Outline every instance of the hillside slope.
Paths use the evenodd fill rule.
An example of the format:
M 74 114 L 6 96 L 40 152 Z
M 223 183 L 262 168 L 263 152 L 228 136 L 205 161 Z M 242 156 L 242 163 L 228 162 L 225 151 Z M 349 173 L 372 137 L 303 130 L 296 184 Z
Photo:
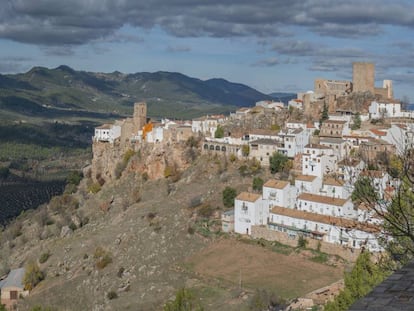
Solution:
M 18 114 L 22 116 L 37 116 L 42 115 L 55 118 L 64 117 L 75 117 L 82 112 L 128 114 L 132 112 L 133 102 L 146 100 L 149 106 L 149 112 L 150 116 L 174 117 L 178 118 L 198 116 L 208 113 L 223 112 L 229 112 L 240 106 L 252 106 L 257 101 L 272 98 L 243 84 L 234 83 L 221 79 L 211 79 L 205 81 L 178 73 L 170 72 L 164 72 L 124 74 L 119 72 L 107 73 L 100 73 L 77 71 L 63 65 L 53 69 L 41 67 L 35 67 L 26 73 L 10 75 L 0 75 L 0 110 L 12 116 Z

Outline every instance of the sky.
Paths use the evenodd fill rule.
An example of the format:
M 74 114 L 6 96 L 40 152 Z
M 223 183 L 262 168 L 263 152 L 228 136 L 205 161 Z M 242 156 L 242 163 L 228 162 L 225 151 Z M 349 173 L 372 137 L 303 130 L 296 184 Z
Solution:
M 263 92 L 299 92 L 312 90 L 315 78 L 352 80 L 352 62 L 375 62 L 376 86 L 382 86 L 382 79 L 393 79 L 395 97 L 414 103 L 414 0 L 349 0 L 345 1 L 323 0 L 157 0 L 0 0 L 0 74 L 26 72 L 36 65 L 51 68 L 64 64 L 78 70 L 101 72 L 119 71 L 125 73 L 165 71 L 179 72 L 199 79 L 220 78 L 249 85 Z

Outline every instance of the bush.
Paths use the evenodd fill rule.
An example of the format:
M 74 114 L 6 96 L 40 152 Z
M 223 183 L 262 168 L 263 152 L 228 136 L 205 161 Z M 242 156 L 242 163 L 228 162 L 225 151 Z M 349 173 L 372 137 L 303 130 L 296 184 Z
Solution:
M 232 163 L 236 161 L 237 159 L 236 155 L 232 154 L 230 154 L 229 159 L 231 163 L 232 161 Z
M 198 215 L 204 218 L 208 218 L 213 214 L 214 210 L 210 205 L 202 205 L 198 210 Z
M 112 258 L 110 253 L 103 248 L 101 247 L 97 247 L 95 250 L 94 255 L 95 260 L 96 258 L 95 266 L 96 264 L 97 269 L 101 270 L 105 268 L 108 264 L 112 263 Z
M 253 179 L 252 186 L 253 190 L 259 191 L 262 190 L 263 185 L 264 183 L 263 179 L 262 179 L 259 177 L 254 177 Z
M 75 171 L 73 171 L 69 173 L 66 179 L 67 183 L 70 184 L 77 186 L 78 186 L 83 177 L 83 174 L 81 172 Z
M 41 263 L 41 264 L 46 262 L 50 256 L 51 254 L 48 252 L 44 252 L 46 253 L 42 253 L 39 259 L 39 263 Z
M 177 291 L 174 301 L 167 302 L 164 306 L 163 310 L 166 311 L 202 311 L 203 309 L 200 305 L 195 303 L 195 299 L 193 294 L 190 290 L 183 288 Z
M 29 262 L 26 266 L 25 270 L 25 274 L 23 280 L 24 288 L 29 291 L 33 289 L 38 283 L 44 279 L 44 273 L 42 272 L 37 264 L 33 262 Z
M 88 191 L 93 194 L 94 194 L 98 193 L 101 189 L 101 185 L 98 183 L 93 183 L 88 187 Z
M 297 247 L 300 248 L 306 248 L 306 247 L 308 243 L 308 242 L 304 236 L 300 235 L 299 234 L 298 245 Z
M 223 203 L 225 207 L 231 207 L 234 205 L 234 201 L 237 195 L 236 189 L 235 189 L 228 186 L 223 190 L 222 197 Z
M 107 293 L 107 298 L 110 300 L 118 298 L 118 294 L 114 291 L 111 291 Z

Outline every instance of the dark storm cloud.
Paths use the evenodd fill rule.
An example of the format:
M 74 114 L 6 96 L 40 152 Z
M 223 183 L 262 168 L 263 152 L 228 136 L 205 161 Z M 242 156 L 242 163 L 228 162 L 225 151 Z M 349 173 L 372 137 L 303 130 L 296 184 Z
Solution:
M 353 0 L 341 2 L 330 0 L 300 0 L 284 1 L 262 0 L 234 0 L 229 4 L 222 1 L 186 0 L 150 0 L 146 1 L 126 0 L 68 0 L 64 1 L 48 0 L 5 0 L 0 9 L 0 37 L 26 43 L 49 45 L 69 44 L 76 45 L 111 36 L 125 24 L 147 29 L 158 26 L 174 36 L 183 37 L 196 37 L 200 36 L 223 37 L 248 36 L 272 37 L 285 35 L 290 26 L 301 26 L 311 31 L 324 35 L 338 37 L 348 37 L 371 36 L 380 33 L 383 25 L 392 25 L 414 27 L 414 5 L 408 1 L 384 1 L 370 0 L 362 2 Z

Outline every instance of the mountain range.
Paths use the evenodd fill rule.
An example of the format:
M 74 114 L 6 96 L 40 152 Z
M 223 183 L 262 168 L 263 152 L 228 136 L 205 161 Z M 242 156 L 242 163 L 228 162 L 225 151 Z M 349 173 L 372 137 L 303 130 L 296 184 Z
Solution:
M 149 115 L 153 117 L 190 118 L 209 113 L 227 113 L 243 106 L 253 106 L 257 101 L 274 99 L 285 101 L 295 96 L 290 93 L 284 93 L 264 94 L 248 86 L 217 78 L 205 80 L 189 77 L 180 73 L 162 71 L 151 73 L 146 72 L 130 74 L 124 74 L 120 72 L 104 73 L 77 71 L 67 66 L 63 65 L 53 69 L 41 67 L 35 67 L 25 73 L 18 74 L 0 75 L 0 119 L 7 120 L 25 120 L 29 118 L 40 119 L 44 118 L 61 119 L 113 119 L 117 117 L 131 114 L 133 103 L 139 101 L 146 101 L 148 105 Z

